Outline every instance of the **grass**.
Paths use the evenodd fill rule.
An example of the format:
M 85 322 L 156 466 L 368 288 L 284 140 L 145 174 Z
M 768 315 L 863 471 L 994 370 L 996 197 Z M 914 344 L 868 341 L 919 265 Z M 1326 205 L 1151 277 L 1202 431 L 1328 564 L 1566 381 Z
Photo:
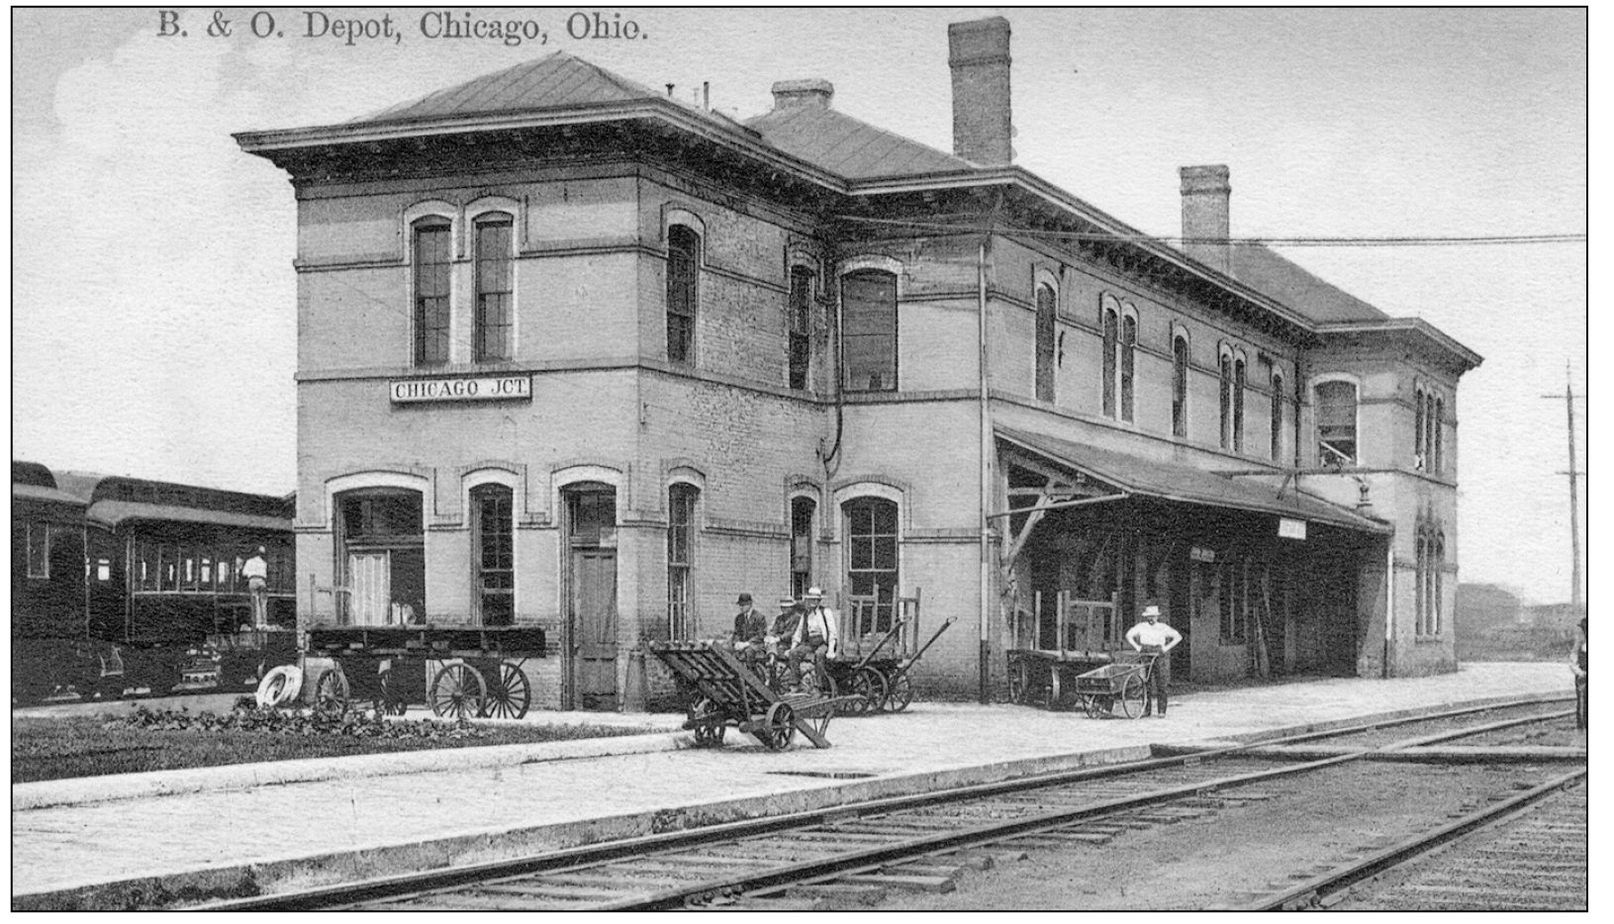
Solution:
M 526 743 L 643 734 L 656 729 L 589 725 L 542 726 L 474 725 L 458 733 L 452 725 L 425 722 L 411 723 L 420 734 L 406 737 L 359 737 L 301 729 L 293 732 L 263 730 L 137 727 L 122 719 L 98 717 L 50 718 L 12 718 L 12 783 L 272 761 Z

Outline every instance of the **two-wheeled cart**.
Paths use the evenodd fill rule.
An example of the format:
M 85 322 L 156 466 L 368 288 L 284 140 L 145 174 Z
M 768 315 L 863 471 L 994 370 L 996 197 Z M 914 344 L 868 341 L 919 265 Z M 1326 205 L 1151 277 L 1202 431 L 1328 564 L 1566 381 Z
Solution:
M 513 719 L 524 717 L 531 704 L 531 682 L 526 669 L 529 660 L 546 656 L 545 630 L 527 627 L 388 627 L 317 627 L 309 630 L 304 665 L 320 665 L 317 671 L 305 666 L 303 676 L 314 681 L 314 701 L 324 703 L 370 702 L 381 714 L 402 715 L 410 705 L 428 705 L 437 716 L 457 718 L 482 717 Z
M 1143 714 L 1148 705 L 1148 688 L 1157 655 L 1152 653 L 1117 653 L 1115 662 L 1081 674 L 1075 678 L 1075 690 L 1089 718 L 1117 717 L 1137 718 Z
M 720 747 L 729 726 L 751 735 L 770 750 L 782 750 L 790 745 L 798 731 L 819 749 L 831 746 L 825 735 L 838 706 L 845 704 L 835 697 L 809 693 L 781 693 L 770 687 L 762 675 L 721 642 L 688 641 L 650 642 L 647 648 L 678 677 L 685 692 L 688 715 L 685 727 L 693 730 L 697 747 Z
M 928 649 L 958 618 L 950 617 L 922 644 L 918 643 L 920 593 L 917 588 L 911 597 L 882 598 L 878 595 L 851 596 L 841 627 L 841 652 L 830 663 L 830 672 L 839 690 L 855 696 L 843 710 L 843 714 L 862 714 L 881 711 L 899 712 L 910 706 L 913 696 L 910 672 Z
M 1115 600 L 1082 600 L 1061 591 L 1056 595 L 1053 607 L 1045 611 L 1041 593 L 1033 596 L 1034 608 L 1030 614 L 1016 608 L 1009 627 L 1015 643 L 1005 652 L 1010 702 L 1056 710 L 1066 704 L 1079 675 L 1116 661 L 1116 655 L 1127 647 Z

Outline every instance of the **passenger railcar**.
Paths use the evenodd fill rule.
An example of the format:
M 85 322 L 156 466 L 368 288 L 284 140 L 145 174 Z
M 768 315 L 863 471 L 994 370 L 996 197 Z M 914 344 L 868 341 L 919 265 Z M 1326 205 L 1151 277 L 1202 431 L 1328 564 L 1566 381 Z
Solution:
M 265 666 L 295 658 L 296 621 L 291 499 L 129 478 L 51 471 L 37 464 L 13 462 L 13 695 L 21 701 L 199 690 L 250 690 Z M 263 624 L 255 624 L 241 565 L 261 547 L 268 566 L 268 614 Z

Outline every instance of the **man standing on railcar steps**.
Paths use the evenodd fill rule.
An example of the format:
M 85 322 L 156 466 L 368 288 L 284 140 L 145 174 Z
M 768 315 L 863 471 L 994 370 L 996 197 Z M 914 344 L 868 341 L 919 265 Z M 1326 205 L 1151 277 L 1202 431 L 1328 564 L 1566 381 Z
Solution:
M 1167 691 L 1170 680 L 1169 651 L 1183 640 L 1179 632 L 1161 621 L 1161 607 L 1155 601 L 1149 601 L 1143 609 L 1141 621 L 1126 633 L 1126 639 L 1136 651 L 1156 655 L 1149 676 L 1148 697 L 1143 714 L 1148 717 L 1157 704 L 1159 717 L 1165 717 L 1167 709 Z
M 254 628 L 261 629 L 267 626 L 267 563 L 265 558 L 266 550 L 265 546 L 258 546 L 255 552 L 241 567 L 241 575 L 247 579 L 252 611 Z

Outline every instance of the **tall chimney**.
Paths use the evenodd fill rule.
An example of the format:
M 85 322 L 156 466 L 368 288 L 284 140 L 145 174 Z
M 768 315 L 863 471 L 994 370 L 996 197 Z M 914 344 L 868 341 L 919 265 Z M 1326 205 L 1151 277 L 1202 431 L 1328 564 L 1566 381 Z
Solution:
M 832 83 L 822 79 L 805 79 L 774 82 L 771 89 L 776 110 L 800 107 L 811 107 L 829 110 L 834 91 Z
M 957 156 L 981 165 L 1007 165 L 1013 161 L 1010 91 L 1010 24 L 1002 16 L 950 24 L 948 30 L 953 99 L 953 126 L 954 152 Z
M 1189 256 L 1225 274 L 1231 273 L 1231 258 L 1229 204 L 1230 195 L 1229 168 L 1224 164 L 1179 167 L 1182 202 L 1182 236 L 1187 239 L 1183 248 Z

